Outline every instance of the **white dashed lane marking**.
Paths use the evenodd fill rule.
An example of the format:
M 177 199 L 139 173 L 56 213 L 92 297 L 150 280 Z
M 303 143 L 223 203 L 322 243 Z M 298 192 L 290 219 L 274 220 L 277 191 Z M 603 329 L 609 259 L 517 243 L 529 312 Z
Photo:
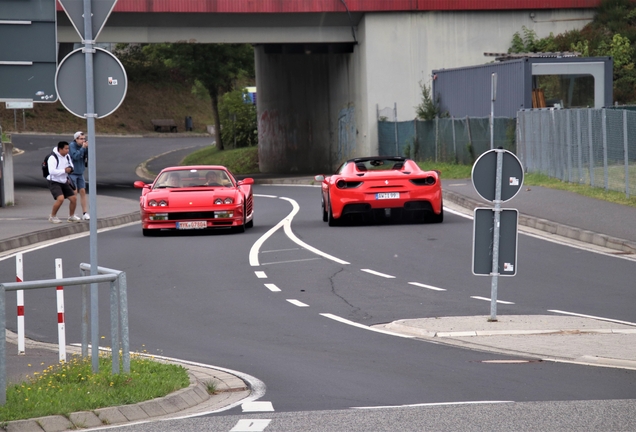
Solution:
M 386 278 L 395 278 L 395 276 L 390 275 L 378 272 L 373 270 L 367 269 L 361 269 L 361 271 L 365 272 L 378 276 Z
M 229 432 L 259 432 L 264 430 L 268 426 L 272 419 L 240 419 L 237 423 Z
M 267 276 L 265 272 L 263 271 L 255 271 L 255 273 L 258 279 L 259 278 L 267 278 Z
M 446 289 L 441 288 L 430 285 L 420 283 L 416 282 L 408 282 L 409 284 L 420 287 L 432 290 L 439 291 L 446 291 Z
M 269 401 L 251 401 L 253 402 L 248 402 L 241 404 L 242 412 L 273 412 L 274 410 L 272 403 Z
M 299 307 L 308 307 L 310 306 L 298 300 L 294 299 L 285 299 L 292 304 L 293 304 Z
M 264 284 L 270 291 L 275 292 L 279 292 L 282 290 L 279 288 L 274 284 L 271 284 L 267 283 L 269 284 Z
M 471 298 L 482 300 L 490 302 L 492 298 L 488 298 L 479 296 L 471 296 Z M 497 300 L 496 303 L 507 304 L 516 304 L 513 302 L 503 301 L 501 300 Z

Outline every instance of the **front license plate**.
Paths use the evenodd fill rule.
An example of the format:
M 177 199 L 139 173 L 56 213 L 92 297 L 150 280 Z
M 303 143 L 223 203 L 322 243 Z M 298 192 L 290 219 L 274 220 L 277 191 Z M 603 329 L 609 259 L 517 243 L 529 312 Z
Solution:
M 176 224 L 176 228 L 181 230 L 190 229 L 203 229 L 207 228 L 207 222 L 205 221 L 189 221 L 185 222 L 177 222 Z
M 398 192 L 394 192 L 396 193 L 376 193 L 376 198 L 377 200 L 386 199 L 396 199 L 400 198 L 400 193 Z

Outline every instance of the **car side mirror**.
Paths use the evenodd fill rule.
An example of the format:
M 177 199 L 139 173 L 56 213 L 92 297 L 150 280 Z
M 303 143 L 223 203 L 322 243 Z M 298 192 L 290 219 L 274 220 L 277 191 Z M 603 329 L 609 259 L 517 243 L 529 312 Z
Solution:
M 239 186 L 242 185 L 249 185 L 254 184 L 254 179 L 252 178 L 246 178 L 244 179 L 237 182 L 237 183 Z
M 142 181 L 135 181 L 134 183 L 134 187 L 136 188 L 140 188 L 149 187 L 150 185 L 145 183 Z
M 323 175 L 317 175 L 313 178 L 317 181 L 321 182 L 325 180 L 325 176 Z

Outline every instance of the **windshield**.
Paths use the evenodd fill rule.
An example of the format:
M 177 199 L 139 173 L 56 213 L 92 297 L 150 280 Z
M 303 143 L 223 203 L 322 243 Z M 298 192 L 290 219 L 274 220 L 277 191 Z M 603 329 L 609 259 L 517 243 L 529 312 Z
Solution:
M 168 188 L 203 187 L 213 186 L 220 187 L 231 187 L 233 183 L 225 170 L 193 170 L 166 171 L 160 174 L 154 184 L 154 189 L 163 188 Z

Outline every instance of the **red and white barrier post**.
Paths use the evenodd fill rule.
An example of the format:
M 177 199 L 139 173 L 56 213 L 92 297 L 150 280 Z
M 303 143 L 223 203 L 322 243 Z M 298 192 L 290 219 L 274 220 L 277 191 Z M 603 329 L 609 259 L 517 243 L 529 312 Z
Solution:
M 18 343 L 18 355 L 25 355 L 25 338 L 24 315 L 24 294 L 23 290 L 16 291 L 17 299 L 17 321 Z M 23 269 L 23 256 L 21 252 L 16 255 L 16 282 L 23 282 L 24 278 Z
M 63 286 L 57 286 L 57 305 L 58 327 L 59 360 L 61 362 L 66 362 L 66 340 L 65 335 L 64 312 L 64 301 Z M 63 279 L 62 259 L 59 258 L 55 260 L 56 268 L 56 279 Z

